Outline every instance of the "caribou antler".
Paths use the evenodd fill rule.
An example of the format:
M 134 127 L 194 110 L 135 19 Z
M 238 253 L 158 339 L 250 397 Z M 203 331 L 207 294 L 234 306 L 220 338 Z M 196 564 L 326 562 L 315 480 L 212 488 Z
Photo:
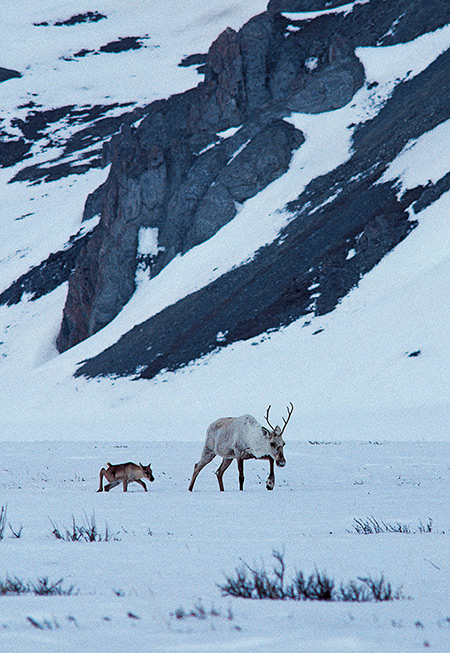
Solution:
M 291 401 L 290 403 L 287 407 L 288 416 L 286 420 L 283 416 L 283 419 L 284 425 L 281 431 L 281 435 L 282 435 L 291 417 L 294 407 Z M 269 412 L 271 408 L 271 405 L 269 405 L 266 412 L 265 419 L 267 423 L 272 431 L 275 431 L 275 429 L 271 424 L 269 421 Z
M 283 419 L 284 425 L 282 429 L 281 434 L 282 435 L 290 419 L 293 412 L 294 407 L 291 401 L 287 408 L 288 416 L 286 420 L 283 416 Z
M 271 405 L 269 405 L 266 412 L 265 419 L 269 426 L 272 431 L 274 431 L 275 430 L 273 426 L 270 424 L 269 419 L 269 412 L 271 408 Z

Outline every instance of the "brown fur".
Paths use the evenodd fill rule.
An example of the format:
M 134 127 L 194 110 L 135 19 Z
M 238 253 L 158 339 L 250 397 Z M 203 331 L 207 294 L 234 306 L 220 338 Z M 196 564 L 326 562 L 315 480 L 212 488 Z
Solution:
M 108 491 L 122 482 L 123 486 L 123 491 L 126 492 L 128 483 L 133 481 L 139 483 L 147 493 L 147 488 L 142 478 L 144 477 L 153 483 L 154 479 L 150 464 L 145 466 L 140 463 L 136 464 L 132 462 L 127 463 L 113 465 L 107 462 L 107 467 L 100 470 L 100 484 L 97 492 Z M 109 482 L 103 489 L 103 476 Z

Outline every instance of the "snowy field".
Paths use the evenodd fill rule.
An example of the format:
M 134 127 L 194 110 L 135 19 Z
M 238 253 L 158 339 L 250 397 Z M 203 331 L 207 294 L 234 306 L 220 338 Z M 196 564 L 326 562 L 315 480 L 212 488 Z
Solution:
M 266 461 L 247 461 L 245 491 L 239 493 L 235 464 L 224 474 L 225 493 L 219 493 L 214 472 L 216 460 L 202 471 L 192 494 L 187 489 L 193 466 L 200 454 L 200 443 L 144 443 L 3 443 L 0 447 L 1 505 L 7 505 L 7 524 L 1 546 L 0 584 L 10 577 L 31 583 L 47 576 L 50 583 L 63 579 L 61 589 L 75 588 L 70 596 L 0 596 L 0 649 L 7 651 L 256 651 L 391 651 L 448 650 L 450 631 L 450 564 L 449 555 L 450 443 L 327 443 L 289 442 L 286 448 L 287 467 L 276 470 L 276 486 L 273 492 L 265 491 Z M 317 568 L 339 583 L 363 577 L 383 578 L 405 597 L 394 601 L 357 603 L 340 602 L 251 600 L 222 595 L 218 586 L 244 561 L 253 568 L 273 568 L 272 550 L 283 551 L 287 577 L 300 570 L 309 575 Z M 125 495 L 120 487 L 98 495 L 98 471 L 106 462 L 119 463 L 130 459 L 152 464 L 155 478 L 147 493 L 134 483 Z M 54 527 L 71 530 L 73 517 L 79 526 L 94 516 L 99 533 L 104 536 L 107 525 L 111 541 L 94 542 L 57 540 L 52 533 Z M 372 518 L 382 525 L 410 532 L 357 533 L 355 519 L 365 523 Z

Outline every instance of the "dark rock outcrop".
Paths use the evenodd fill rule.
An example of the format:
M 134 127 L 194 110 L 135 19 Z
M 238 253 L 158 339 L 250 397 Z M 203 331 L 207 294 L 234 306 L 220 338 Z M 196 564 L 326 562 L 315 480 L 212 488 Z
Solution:
M 21 73 L 15 70 L 0 67 L 0 83 L 14 78 L 19 78 L 23 75 Z
M 270 0 L 268 4 L 268 11 L 273 13 L 288 12 L 311 12 L 327 10 L 340 6 L 345 3 L 341 0 Z
M 72 26 L 77 25 L 83 23 L 90 23 L 99 21 L 107 18 L 107 16 L 97 11 L 89 11 L 82 14 L 78 14 L 74 15 L 67 19 L 59 21 L 56 21 L 51 24 L 55 26 Z M 41 26 L 46 27 L 50 25 L 50 23 L 46 22 L 39 23 L 34 23 L 35 26 Z
M 86 244 L 92 234 L 89 233 L 81 237 L 73 239 L 66 248 L 58 252 L 53 253 L 44 261 L 31 269 L 19 278 L 0 294 L 0 305 L 11 305 L 19 303 L 25 294 L 32 300 L 36 300 L 52 291 L 66 281 L 73 272 L 79 252 Z
M 304 136 L 282 119 L 293 110 L 324 111 L 344 105 L 363 83 L 363 69 L 345 35 L 334 30 L 319 36 L 286 32 L 287 21 L 278 15 L 266 12 L 249 21 L 238 33 L 231 29 L 225 30 L 211 46 L 204 66 L 205 78 L 195 89 L 151 105 L 138 129 L 123 129 L 107 148 L 105 155 L 112 165 L 108 180 L 102 189 L 101 223 L 95 236 L 81 254 L 71 281 L 57 348 L 62 351 L 99 330 L 115 317 L 134 292 L 139 228 L 144 227 L 158 228 L 159 253 L 151 262 L 151 274 L 156 274 L 176 255 L 209 238 L 235 215 L 238 205 L 254 195 L 287 170 L 293 150 L 301 145 Z M 304 65 L 313 42 L 319 61 L 317 71 L 311 72 Z M 220 133 L 232 127 L 239 128 L 233 135 Z
M 31 148 L 31 144 L 22 138 L 6 138 L 0 142 L 0 167 L 10 167 L 21 161 L 27 157 Z M 2 133 L 1 136 L 5 137 Z
M 108 116 L 109 113 L 121 107 L 125 109 L 129 104 L 110 104 L 78 107 L 73 104 L 48 110 L 41 110 L 31 105 L 29 113 L 23 118 L 12 120 L 12 126 L 21 131 L 23 136 L 17 139 L 11 139 L 0 142 L 0 167 L 14 165 L 28 156 L 32 146 L 37 141 L 41 141 L 42 147 L 49 149 L 57 144 L 62 148 L 57 157 L 46 162 L 22 167 L 10 181 L 24 181 L 36 183 L 43 181 L 53 181 L 72 174 L 82 174 L 92 167 L 104 167 L 105 163 L 102 156 L 102 144 L 123 126 L 136 121 L 142 117 L 144 109 L 138 108 L 126 111 L 119 116 Z M 54 134 L 53 126 L 62 120 L 79 125 L 79 129 L 72 134 L 62 147 L 60 146 L 58 133 Z
M 174 304 L 127 333 L 114 345 L 81 366 L 77 373 L 88 376 L 108 374 L 126 375 L 138 373 L 142 378 L 151 378 L 163 369 L 174 369 L 230 343 L 249 338 L 290 323 L 301 316 L 311 313 L 318 315 L 331 311 L 345 294 L 389 251 L 416 226 L 410 214 L 436 200 L 449 186 L 448 174 L 436 183 L 410 190 L 399 197 L 395 183 L 381 183 L 380 178 L 387 166 L 408 142 L 450 118 L 450 82 L 448 77 L 450 51 L 446 51 L 416 78 L 400 83 L 387 103 L 375 118 L 360 125 L 353 138 L 353 155 L 348 162 L 322 177 L 314 179 L 296 201 L 288 205 L 294 217 L 275 242 L 260 249 L 252 261 L 224 275 L 206 287 Z
M 211 237 L 236 214 L 238 206 L 288 170 L 293 151 L 301 146 L 305 137 L 285 119 L 292 111 L 317 113 L 345 106 L 364 83 L 364 70 L 354 51 L 357 46 L 393 45 L 450 23 L 450 5 L 439 0 L 376 0 L 356 5 L 350 13 L 331 13 L 304 22 L 282 14 L 301 11 L 318 11 L 342 5 L 341 0 L 270 0 L 267 11 L 253 18 L 237 32 L 227 28 L 210 47 L 208 54 L 189 57 L 181 65 L 198 65 L 205 78 L 195 89 L 109 119 L 105 107 L 64 107 L 45 113 L 34 107 L 28 118 L 16 123 L 24 136 L 0 143 L 0 165 L 12 165 L 28 155 L 33 139 L 43 136 L 47 125 L 63 116 L 76 119 L 79 110 L 87 125 L 69 139 L 60 161 L 23 168 L 14 179 L 39 181 L 86 170 L 88 166 L 112 164 L 107 181 L 87 198 L 83 220 L 100 213 L 102 219 L 93 232 L 22 276 L 0 298 L 4 303 L 19 301 L 25 291 L 37 298 L 68 278 L 69 289 L 57 345 L 62 352 L 109 324 L 134 293 L 140 228 L 158 229 L 158 252 L 145 259 L 152 276 L 158 274 L 174 257 Z M 287 324 L 307 313 L 322 314 L 332 310 L 344 294 L 415 226 L 410 213 L 429 205 L 450 187 L 449 174 L 433 184 L 411 190 L 399 198 L 394 184 L 380 183 L 381 174 L 406 143 L 450 117 L 449 53 L 444 54 L 416 78 L 399 84 L 380 114 L 355 129 L 352 159 L 323 177 L 313 180 L 297 200 L 287 205 L 293 219 L 275 242 L 260 249 L 252 260 L 132 329 L 120 341 L 79 368 L 78 375 L 136 374 L 149 379 L 163 369 L 174 369 L 236 340 L 249 338 Z M 100 157 L 97 145 L 114 133 Z M 76 164 L 69 157 L 77 151 Z

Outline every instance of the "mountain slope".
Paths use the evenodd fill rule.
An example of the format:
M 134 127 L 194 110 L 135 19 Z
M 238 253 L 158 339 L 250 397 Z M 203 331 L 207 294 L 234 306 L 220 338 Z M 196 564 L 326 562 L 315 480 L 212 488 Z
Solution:
M 6 437 L 59 438 L 109 437 L 127 432 L 131 413 L 154 438 L 199 439 L 214 415 L 247 412 L 262 413 L 269 402 L 282 408 L 291 399 L 298 408 L 291 423 L 292 437 L 331 438 L 443 438 L 449 401 L 447 316 L 448 230 L 446 224 L 450 163 L 444 143 L 448 142 L 448 49 L 450 45 L 450 20 L 440 3 L 426 18 L 417 4 L 389 3 L 389 10 L 374 0 L 313 17 L 288 12 L 296 3 L 270 3 L 271 13 L 251 23 L 271 22 L 287 44 L 275 78 L 282 87 L 290 54 L 297 47 L 303 78 L 325 80 L 333 98 L 341 91 L 331 83 L 336 58 L 354 71 L 352 99 L 338 109 L 310 113 L 290 104 L 295 93 L 264 111 L 242 115 L 242 126 L 220 123 L 219 133 L 206 130 L 210 147 L 198 159 L 224 161 L 215 174 L 224 188 L 236 188 L 243 169 L 259 159 L 258 133 L 282 134 L 289 146 L 283 168 L 246 197 L 199 243 L 184 234 L 171 252 L 152 222 L 134 223 L 134 244 L 128 259 L 130 288 L 122 297 L 123 307 L 108 324 L 58 357 L 54 346 L 66 300 L 67 284 L 82 248 L 95 240 L 105 214 L 95 215 L 120 164 L 114 162 L 129 140 L 148 150 L 144 136 L 151 132 L 152 97 L 130 108 L 116 107 L 116 115 L 132 116 L 136 130 L 124 130 L 105 150 L 106 160 L 86 173 L 69 171 L 56 179 L 16 177 L 19 171 L 57 160 L 61 153 L 47 146 L 56 133 L 68 143 L 75 126 L 62 122 L 54 133 L 47 123 L 46 138 L 32 145 L 33 157 L 1 171 L 9 211 L 3 217 L 6 238 L 2 246 L 2 284 L 5 304 L 0 307 L 2 424 Z M 226 168 L 246 153 L 232 176 Z M 127 103 L 123 90 L 111 102 Z M 3 85 L 23 83 L 24 77 L 6 80 Z M 7 60 L 4 67 L 19 69 L 18 61 Z M 126 34 L 117 32 L 105 41 L 117 40 Z M 157 107 L 177 106 L 177 98 Z M 249 16 L 233 24 L 237 31 Z M 96 30 L 105 19 L 87 25 Z M 52 15 L 54 23 L 70 17 Z M 178 69 L 193 75 L 192 66 Z
M 272 243 L 259 250 L 250 262 L 231 271 L 197 292 L 137 326 L 117 344 L 80 368 L 77 373 L 92 376 L 100 374 L 131 374 L 138 369 L 144 378 L 150 378 L 163 369 L 174 369 L 218 348 L 287 324 L 309 313 L 320 315 L 333 309 L 337 303 L 381 258 L 404 238 L 414 226 L 414 207 L 425 205 L 432 189 L 418 186 L 401 197 L 397 198 L 395 179 L 381 184 L 380 179 L 387 166 L 408 142 L 449 118 L 447 69 L 449 56 L 447 52 L 420 71 L 421 43 L 417 36 L 415 61 L 413 55 L 409 61 L 410 69 L 401 71 L 402 81 L 397 78 L 395 91 L 383 102 L 378 80 L 367 81 L 361 93 L 354 98 L 355 105 L 368 103 L 370 98 L 382 110 L 369 120 L 348 112 L 347 129 L 353 131 L 350 159 L 327 175 L 313 179 L 299 198 L 287 204 L 289 223 Z M 337 67 L 338 91 L 322 79 L 303 82 L 303 90 L 292 93 L 293 82 L 289 83 L 286 104 L 289 108 L 304 103 L 309 92 L 314 98 L 314 84 L 325 85 L 329 92 L 328 102 L 336 102 L 347 82 L 348 68 L 348 52 L 334 55 L 322 76 L 329 76 L 331 66 Z M 321 32 L 333 35 L 328 48 L 333 51 L 343 43 L 335 38 L 336 15 L 322 17 Z M 355 19 L 351 12 L 351 26 L 347 27 L 344 16 L 339 24 L 342 32 L 357 38 L 362 20 Z M 367 21 L 379 9 L 376 2 L 358 8 Z M 308 42 L 307 27 L 288 34 L 287 42 L 294 37 Z M 324 106 L 322 97 L 310 106 L 310 112 Z M 447 188 L 444 182 L 434 194 L 434 200 Z M 296 112 L 292 112 L 287 122 L 296 125 Z M 163 258 L 170 246 L 160 245 Z M 280 194 L 278 209 L 286 207 Z M 208 207 L 216 215 L 214 203 Z M 215 174 L 213 184 L 221 183 Z M 302 147 L 297 142 L 300 157 Z M 158 270 L 158 255 L 154 264 Z

